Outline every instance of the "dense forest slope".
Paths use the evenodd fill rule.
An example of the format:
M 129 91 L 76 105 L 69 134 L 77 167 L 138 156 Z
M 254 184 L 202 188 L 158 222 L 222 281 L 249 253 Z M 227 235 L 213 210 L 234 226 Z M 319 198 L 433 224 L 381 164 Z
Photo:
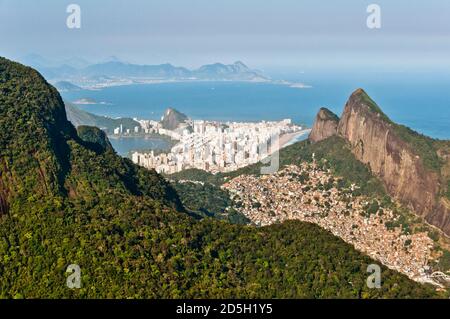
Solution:
M 197 221 L 187 215 L 175 191 L 159 174 L 138 167 L 116 155 L 100 130 L 90 127 L 82 127 L 77 131 L 67 120 L 63 102 L 57 92 L 33 69 L 0 58 L 0 297 L 5 298 L 63 298 L 182 298 L 197 297 L 324 298 L 437 297 L 433 289 L 413 282 L 396 272 L 382 267 L 382 289 L 370 289 L 366 286 L 367 266 L 374 261 L 356 251 L 349 245 L 316 226 L 299 222 L 289 222 L 262 228 L 235 225 L 207 218 Z M 76 263 L 82 268 L 81 289 L 66 288 L 66 267 Z
M 429 222 L 450 235 L 450 199 L 448 195 L 449 174 L 448 169 L 450 162 L 449 155 L 450 141 L 438 141 L 419 134 L 406 127 L 393 123 L 381 110 L 376 104 L 362 89 L 358 89 L 349 98 L 335 132 L 322 133 L 320 129 L 330 124 L 329 117 L 325 118 L 319 114 L 310 136 L 311 141 L 316 142 L 337 134 L 346 140 L 349 144 L 352 152 L 358 160 L 368 165 L 372 173 L 381 179 L 389 194 L 410 208 Z M 337 123 L 334 118 L 332 123 Z

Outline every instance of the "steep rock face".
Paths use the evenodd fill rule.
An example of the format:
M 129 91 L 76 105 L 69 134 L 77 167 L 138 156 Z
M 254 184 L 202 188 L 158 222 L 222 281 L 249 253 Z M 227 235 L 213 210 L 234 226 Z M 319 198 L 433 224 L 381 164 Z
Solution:
M 309 139 L 313 142 L 318 142 L 322 140 L 326 139 L 331 136 L 336 135 L 339 122 L 339 118 L 332 112 L 326 108 L 321 108 L 318 113 L 314 124 L 310 134 Z
M 363 90 L 359 89 L 353 93 L 346 105 L 338 126 L 338 134 L 343 137 L 350 143 L 353 152 L 357 159 L 369 166 L 373 173 L 383 181 L 389 193 L 394 197 L 411 208 L 419 215 L 423 216 L 430 223 L 442 229 L 445 233 L 450 234 L 450 210 L 439 201 L 440 181 L 439 172 L 426 168 L 422 159 L 409 143 L 402 139 L 397 132 L 396 127 L 369 97 Z
M 165 112 L 161 120 L 161 124 L 164 129 L 173 130 L 177 128 L 181 124 L 185 122 L 188 118 L 186 115 L 172 108 L 168 108 Z

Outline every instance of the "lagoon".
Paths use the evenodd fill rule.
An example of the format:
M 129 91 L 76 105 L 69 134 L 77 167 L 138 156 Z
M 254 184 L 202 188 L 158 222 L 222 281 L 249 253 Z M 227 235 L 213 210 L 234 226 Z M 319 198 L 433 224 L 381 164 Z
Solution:
M 166 140 L 158 138 L 150 137 L 108 137 L 113 147 L 119 155 L 126 157 L 128 156 L 130 151 L 142 150 L 159 149 L 166 149 L 170 148 L 170 143 Z

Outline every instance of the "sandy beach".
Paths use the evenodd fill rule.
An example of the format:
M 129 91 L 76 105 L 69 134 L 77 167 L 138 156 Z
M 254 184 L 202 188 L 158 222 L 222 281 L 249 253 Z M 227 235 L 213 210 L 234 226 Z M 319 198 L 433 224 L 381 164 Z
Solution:
M 280 137 L 280 142 L 279 140 L 280 146 L 280 148 L 282 148 L 290 145 L 296 142 L 302 140 L 299 138 L 303 137 L 308 134 L 312 130 L 310 129 L 306 129 L 298 132 L 285 134 L 281 136 Z

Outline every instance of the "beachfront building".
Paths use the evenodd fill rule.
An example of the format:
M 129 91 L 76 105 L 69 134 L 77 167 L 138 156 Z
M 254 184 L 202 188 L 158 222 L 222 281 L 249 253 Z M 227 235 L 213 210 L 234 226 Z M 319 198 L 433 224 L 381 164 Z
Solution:
M 277 150 L 291 139 L 304 132 L 301 127 L 293 124 L 290 119 L 280 121 L 244 122 L 227 122 L 223 123 L 215 121 L 191 121 L 192 131 L 184 129 L 182 133 L 159 128 L 158 132 L 179 140 L 169 153 L 157 154 L 153 152 L 133 152 L 132 157 L 133 162 L 144 167 L 151 168 L 161 173 L 173 173 L 190 168 L 195 168 L 212 172 L 229 172 L 248 165 L 256 163 Z

